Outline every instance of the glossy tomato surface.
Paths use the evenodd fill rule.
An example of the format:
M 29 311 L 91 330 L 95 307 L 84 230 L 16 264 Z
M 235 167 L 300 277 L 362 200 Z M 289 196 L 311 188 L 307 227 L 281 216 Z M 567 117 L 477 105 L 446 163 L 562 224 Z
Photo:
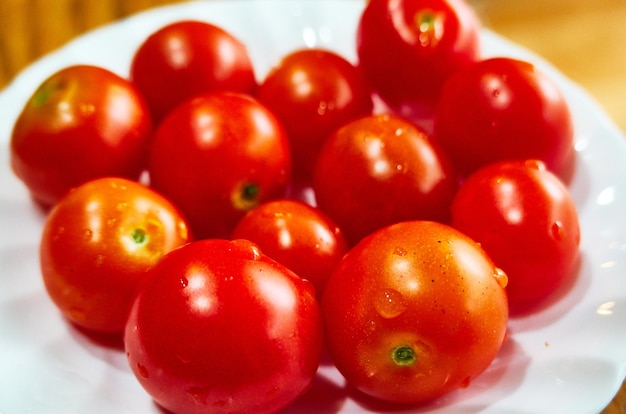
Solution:
M 334 267 L 347 250 L 348 246 L 342 231 L 330 218 L 319 209 L 299 201 L 286 199 L 271 201 L 263 204 L 250 211 L 238 222 L 232 234 L 232 238 L 248 239 L 256 243 L 265 254 L 286 266 L 299 276 L 312 282 L 319 296 L 322 291 L 326 280 Z
M 262 253 L 255 244 L 245 240 L 232 241 L 211 239 L 193 242 L 169 254 L 151 271 L 134 304 L 125 333 L 126 350 L 131 368 L 142 385 L 158 404 L 175 413 L 274 413 L 286 406 L 309 387 L 318 367 L 322 350 L 322 329 L 320 309 L 312 285 Z
M 139 47 L 132 59 L 130 71 L 131 78 L 145 96 L 151 108 L 155 120 L 160 121 L 172 108 L 196 95 L 217 90 L 227 90 L 251 93 L 255 90 L 256 82 L 253 66 L 244 44 L 223 28 L 206 22 L 190 20 L 184 20 L 170 23 L 151 34 Z
M 505 338 L 507 328 L 508 310 L 505 290 L 506 275 L 497 268 L 477 243 L 453 228 L 436 222 L 410 221 L 386 227 L 364 239 L 346 254 L 328 280 L 322 302 L 328 349 L 337 367 L 351 385 L 370 396 L 391 402 L 416 403 L 427 401 L 468 385 L 487 368 L 497 354 Z
M 572 277 L 579 253 L 580 227 L 576 207 L 565 185 L 538 160 L 496 163 L 480 169 L 468 178 L 458 192 L 452 206 L 452 225 L 477 240 L 498 265 L 507 273 L 509 280 L 507 290 L 512 311 L 516 313 L 529 310 L 540 301 L 546 298 Z
M 107 176 L 116 176 L 137 179 L 145 167 L 145 156 L 152 129 L 152 123 L 147 105 L 139 91 L 128 81 L 106 69 L 94 66 L 80 65 L 65 68 L 53 74 L 41 84 L 26 103 L 13 128 L 10 145 L 10 159 L 13 170 L 29 189 L 34 199 L 46 206 L 54 205 L 70 188 L 92 179 Z
M 573 137 L 573 126 L 570 112 L 565 99 L 554 82 L 530 63 L 510 58 L 493 58 L 478 62 L 455 74 L 445 85 L 435 114 L 434 135 L 453 160 L 459 171 L 466 175 L 492 162 L 511 160 L 537 159 L 543 161 L 550 170 L 565 177 L 573 161 L 574 154 Z
M 66 318 L 78 325 L 93 331 L 116 333 L 122 332 L 135 290 L 150 268 L 166 253 L 188 242 L 191 237 L 186 220 L 175 206 L 161 195 L 136 182 L 118 178 L 101 178 L 86 183 L 70 191 L 51 211 L 45 222 L 40 247 L 40 262 L 42 275 L 48 294 Z
M 371 92 L 361 71 L 343 57 L 331 51 L 320 49 L 299 49 L 284 57 L 271 71 L 259 86 L 257 97 L 273 111 L 281 121 L 289 135 L 294 163 L 294 172 L 297 177 L 306 181 L 310 180 L 316 159 L 323 142 L 339 127 L 356 118 L 370 114 L 373 108 Z
M 238 93 L 221 92 L 203 95 L 186 102 L 173 111 L 159 126 L 152 141 L 149 156 L 149 173 L 152 186 L 173 200 L 182 210 L 191 223 L 196 238 L 229 237 L 236 222 L 249 210 L 265 201 L 283 196 L 291 175 L 291 159 L 287 137 L 282 126 L 276 118 L 266 107 L 250 96 Z
M 360 67 L 364 70 L 367 78 L 382 98 L 396 108 L 405 104 L 430 107 L 435 102 L 443 84 L 448 77 L 461 67 L 478 59 L 480 42 L 479 36 L 480 22 L 470 6 L 463 0 L 371 0 L 367 4 L 359 22 L 357 33 L 357 49 Z
M 351 122 L 334 133 L 324 145 L 315 168 L 313 185 L 319 208 L 331 217 L 342 229 L 351 244 L 375 230 L 395 222 L 418 219 L 445 221 L 449 218 L 449 206 L 457 188 L 457 178 L 454 168 L 445 154 L 434 145 L 425 133 L 404 119 L 390 115 L 373 115 Z

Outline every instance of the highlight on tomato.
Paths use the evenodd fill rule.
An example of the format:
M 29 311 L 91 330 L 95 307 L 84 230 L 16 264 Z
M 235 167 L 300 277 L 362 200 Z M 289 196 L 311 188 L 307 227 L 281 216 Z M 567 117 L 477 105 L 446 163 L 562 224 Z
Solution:
M 489 366 L 500 350 L 507 333 L 508 307 L 505 289 L 507 278 L 475 241 L 454 228 L 441 223 L 425 221 L 408 221 L 388 226 L 363 239 L 345 255 L 327 281 L 322 300 L 327 347 L 332 360 L 351 386 L 368 395 L 389 402 L 415 404 L 428 401 L 467 386 Z
M 152 122 L 149 109 L 142 94 L 132 83 L 107 69 L 90 65 L 75 65 L 59 70 L 42 82 L 24 106 L 13 127 L 10 145 L 10 160 L 13 171 L 24 183 L 35 200 L 46 207 L 53 205 L 71 188 L 93 179 L 108 176 L 117 176 L 137 180 L 145 168 L 146 153 L 152 131 Z
M 277 412 L 292 402 L 309 388 L 319 366 L 323 345 L 323 332 L 321 315 L 313 285 L 262 253 L 254 243 L 246 240 L 209 239 L 190 243 L 168 254 L 151 270 L 133 305 L 125 332 L 124 341 L 130 367 L 140 383 L 158 404 L 173 413 L 266 413 Z
M 46 219 L 40 243 L 40 267 L 46 290 L 54 303 L 68 320 L 90 331 L 117 334 L 122 333 L 136 288 L 146 276 L 146 272 L 166 253 L 188 242 L 192 237 L 186 220 L 178 208 L 165 198 L 150 188 L 131 180 L 107 177 L 90 181 L 73 189 L 55 205 Z

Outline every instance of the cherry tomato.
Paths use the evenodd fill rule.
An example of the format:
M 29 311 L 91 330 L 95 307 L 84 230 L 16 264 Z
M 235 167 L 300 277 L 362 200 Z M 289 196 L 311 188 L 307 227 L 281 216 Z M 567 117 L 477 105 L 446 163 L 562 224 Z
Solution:
M 329 353 L 349 384 L 368 395 L 388 401 L 404 403 L 424 402 L 470 384 L 494 359 L 504 341 L 507 329 L 508 311 L 505 291 L 506 275 L 498 269 L 479 245 L 460 232 L 444 224 L 424 221 L 409 221 L 386 227 L 365 238 L 345 255 L 329 278 L 323 295 L 322 306 Z
M 479 58 L 479 46 L 480 22 L 470 6 L 463 0 L 369 0 L 359 22 L 357 32 L 357 50 L 360 66 L 373 86 L 382 98 L 396 108 L 405 104 L 430 107 L 435 102 L 443 84 L 448 77 L 461 67 Z
M 445 155 L 432 143 L 424 132 L 402 118 L 389 115 L 372 115 L 349 123 L 332 135 L 322 149 L 314 173 L 313 186 L 319 208 L 331 217 L 344 232 L 350 244 L 356 243 L 359 239 L 377 229 L 396 222 L 415 219 L 446 221 L 449 216 L 449 206 L 457 188 L 457 178 L 453 167 Z
M 135 290 L 147 271 L 166 253 L 188 242 L 190 237 L 186 220 L 175 206 L 159 194 L 139 183 L 121 178 L 101 178 L 86 183 L 70 191 L 51 211 L 45 223 L 40 246 L 40 263 L 44 283 L 49 295 L 65 317 L 78 325 L 93 331 L 115 333 L 122 333 Z
M 579 221 L 575 205 L 564 184 L 538 160 L 495 163 L 480 169 L 467 179 L 457 193 L 452 206 L 452 225 L 477 240 L 492 258 L 509 276 L 507 291 L 512 312 L 528 310 L 557 289 L 571 275 L 577 260 L 580 237 Z
M 543 161 L 549 169 L 558 174 L 566 172 L 572 160 L 574 152 L 572 119 L 566 101 L 554 82 L 530 63 L 509 58 L 493 58 L 478 62 L 457 73 L 448 81 L 441 94 L 440 101 L 435 114 L 434 135 L 451 157 L 461 173 L 466 175 L 489 163 L 507 160 L 539 159 Z
M 149 155 L 149 173 L 152 186 L 173 200 L 182 210 L 191 223 L 194 234 L 197 238 L 229 237 L 237 221 L 249 210 L 265 201 L 283 196 L 290 177 L 291 161 L 287 137 L 280 123 L 267 108 L 251 97 L 243 94 L 226 92 L 220 92 L 197 97 L 179 106 L 161 123 L 154 136 Z
M 239 221 L 232 234 L 232 238 L 247 239 L 256 243 L 265 254 L 286 266 L 299 276 L 313 282 L 318 296 L 322 291 L 326 280 L 331 271 L 347 250 L 347 243 L 341 229 L 319 209 L 299 201 L 286 199 L 271 201 L 263 204 L 250 211 Z
M 175 413 L 264 413 L 275 412 L 289 404 L 310 386 L 320 362 L 323 340 L 321 313 L 312 285 L 262 253 L 256 245 L 246 240 L 231 241 L 212 239 L 190 243 L 168 254 L 152 269 L 133 306 L 125 332 L 125 345 L 130 366 L 142 385 L 158 404 Z
M 271 109 L 283 123 L 289 136 L 294 164 L 294 174 L 299 178 L 306 181 L 310 180 L 317 155 L 325 139 L 340 126 L 356 118 L 370 114 L 373 108 L 373 104 L 370 89 L 361 72 L 346 59 L 330 51 L 319 49 L 299 49 L 284 57 L 259 86 L 257 97 Z
M 219 90 L 227 90 L 251 93 L 257 88 L 254 70 L 245 45 L 230 33 L 219 27 L 205 22 L 189 20 L 184 20 L 169 24 L 152 33 L 139 47 L 132 59 L 130 71 L 131 78 L 146 97 L 151 108 L 155 120 L 159 121 L 174 107 L 198 94 Z
M 40 85 L 25 105 L 14 126 L 10 146 L 10 161 L 14 172 L 26 185 L 35 200 L 46 206 L 54 205 L 70 188 L 95 178 L 106 176 L 116 176 L 137 179 L 145 167 L 145 155 L 152 130 L 152 123 L 147 105 L 139 92 L 131 83 L 106 69 L 94 66 L 80 65 L 65 68 L 53 74 Z

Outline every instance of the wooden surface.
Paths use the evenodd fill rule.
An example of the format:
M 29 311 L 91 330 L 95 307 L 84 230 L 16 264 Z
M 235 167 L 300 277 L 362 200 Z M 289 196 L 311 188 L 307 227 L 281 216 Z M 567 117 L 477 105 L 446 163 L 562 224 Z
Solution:
M 622 131 L 626 131 L 626 24 L 626 0 L 468 0 L 476 9 L 485 26 L 534 51 L 552 63 L 566 75 L 586 89 L 606 111 Z M 0 88 L 7 84 L 21 69 L 39 57 L 87 30 L 153 6 L 184 1 L 180 0 L 0 0 Z M 626 412 L 626 387 L 622 387 L 615 400 L 604 410 L 602 414 L 618 414 Z

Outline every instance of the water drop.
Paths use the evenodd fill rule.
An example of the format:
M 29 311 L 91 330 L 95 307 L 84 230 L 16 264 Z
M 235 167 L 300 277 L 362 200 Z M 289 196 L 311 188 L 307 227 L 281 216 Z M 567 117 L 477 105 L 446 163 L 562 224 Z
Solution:
M 92 230 L 88 229 L 84 230 L 84 238 L 86 241 L 90 241 L 92 239 L 93 235 L 93 234 Z
M 137 369 L 140 376 L 147 379 L 148 377 L 149 379 L 149 373 L 146 367 L 138 363 L 137 364 Z
M 188 285 L 188 279 L 185 277 L 181 277 L 179 281 L 181 286 L 181 287 L 186 288 Z
M 564 239 L 565 237 L 565 231 L 561 222 L 557 221 L 552 224 L 551 229 L 551 233 L 555 240 L 560 241 Z
M 378 293 L 374 298 L 374 306 L 378 314 L 385 319 L 391 319 L 399 316 L 406 310 L 407 306 L 406 302 L 401 293 L 393 289 L 385 289 L 378 292 Z
M 407 254 L 407 250 L 401 247 L 396 247 L 394 250 L 393 254 L 396 255 L 400 256 L 404 256 Z
M 493 275 L 499 285 L 503 288 L 505 288 L 508 283 L 508 277 L 505 272 L 501 269 L 496 267 L 495 271 L 494 275 Z
M 466 388 L 470 385 L 471 381 L 471 379 L 470 377 L 466 377 L 460 384 L 460 388 Z

